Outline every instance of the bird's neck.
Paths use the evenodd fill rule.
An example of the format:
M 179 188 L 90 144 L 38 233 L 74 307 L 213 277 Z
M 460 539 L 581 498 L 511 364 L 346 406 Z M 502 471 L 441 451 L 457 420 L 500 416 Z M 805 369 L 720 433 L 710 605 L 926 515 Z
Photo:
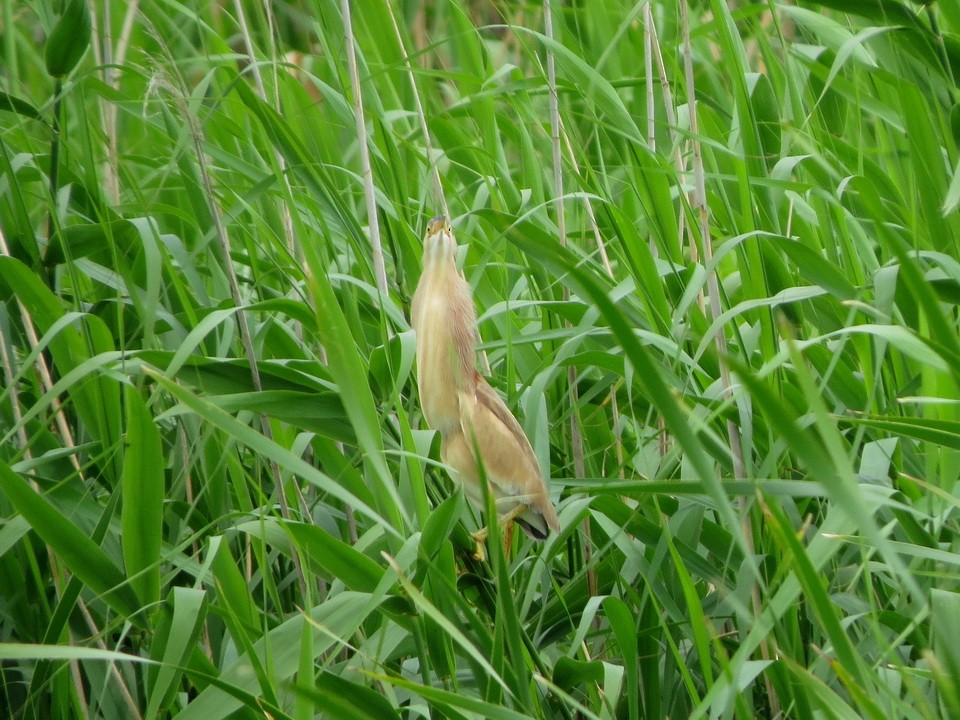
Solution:
M 425 257 L 424 260 L 421 283 L 425 280 L 430 283 L 439 283 L 459 274 L 456 265 L 454 254 L 446 255 L 438 252 Z
M 447 266 L 451 266 L 455 267 L 456 261 L 457 244 L 452 235 L 442 234 L 429 239 L 425 244 L 423 260 L 425 272 L 430 265 Z

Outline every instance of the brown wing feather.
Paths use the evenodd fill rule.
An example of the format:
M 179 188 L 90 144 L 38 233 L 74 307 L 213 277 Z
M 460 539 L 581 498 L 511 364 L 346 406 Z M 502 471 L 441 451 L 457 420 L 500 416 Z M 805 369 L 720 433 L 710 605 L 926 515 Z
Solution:
M 500 397 L 485 378 L 477 374 L 476 389 L 477 400 L 481 408 L 490 412 L 498 423 L 499 428 L 512 437 L 516 444 L 516 448 L 521 452 L 524 459 L 535 476 L 540 480 L 540 469 L 536 456 L 521 426 Z
M 548 529 L 559 531 L 559 521 L 551 501 L 534 452 L 522 428 L 500 397 L 483 377 L 477 374 L 475 401 L 461 395 L 461 417 L 465 439 L 475 435 L 487 476 L 497 496 L 504 499 L 516 497 L 516 505 L 525 504 L 530 509 L 517 519 L 529 534 L 539 538 L 545 537 Z M 500 503 L 498 509 L 502 514 L 512 510 Z

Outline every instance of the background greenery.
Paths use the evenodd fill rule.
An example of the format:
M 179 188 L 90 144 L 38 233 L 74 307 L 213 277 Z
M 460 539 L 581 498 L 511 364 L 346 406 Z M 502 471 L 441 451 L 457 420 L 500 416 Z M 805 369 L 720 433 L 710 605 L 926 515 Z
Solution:
M 793 718 L 960 718 L 960 498 L 958 93 L 960 8 L 953 0 L 921 6 L 886 0 L 692 2 L 687 34 L 677 1 L 555 3 L 550 29 L 540 3 L 356 0 L 348 22 L 336 0 L 206 1 L 30 0 L 4 3 L 0 23 L 0 350 L 0 714 L 21 718 Z M 419 417 L 408 313 L 426 219 L 447 208 L 477 302 L 490 380 L 522 419 L 557 497 L 563 532 L 540 545 L 518 536 L 506 556 L 492 537 L 490 562 L 473 561 L 466 532 L 479 523 L 439 464 L 437 442 Z M 551 63 L 555 63 L 558 115 L 551 118 Z M 357 71 L 352 75 L 347 30 L 355 40 Z

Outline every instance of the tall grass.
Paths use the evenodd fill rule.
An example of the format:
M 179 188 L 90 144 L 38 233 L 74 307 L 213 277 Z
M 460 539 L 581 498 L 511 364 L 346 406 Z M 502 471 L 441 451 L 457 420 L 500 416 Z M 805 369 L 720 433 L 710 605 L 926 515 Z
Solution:
M 960 716 L 960 501 L 960 338 L 960 159 L 957 149 L 960 14 L 949 3 L 692 1 L 642 3 L 358 2 L 24 2 L 3 5 L 0 132 L 0 711 L 17 718 L 707 718 L 931 718 Z M 558 501 L 563 532 L 538 545 L 518 535 L 507 552 L 491 541 L 489 562 L 473 560 L 468 532 L 482 522 L 451 483 L 418 407 L 408 303 L 418 279 L 424 221 L 446 208 L 454 221 L 492 383 L 521 418 Z

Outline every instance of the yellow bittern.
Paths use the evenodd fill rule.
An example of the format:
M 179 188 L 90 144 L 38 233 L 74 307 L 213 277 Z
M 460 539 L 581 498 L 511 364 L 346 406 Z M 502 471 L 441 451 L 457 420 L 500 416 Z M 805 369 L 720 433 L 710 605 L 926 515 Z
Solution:
M 461 483 L 467 496 L 476 506 L 485 509 L 481 478 L 485 477 L 501 522 L 506 525 L 515 520 L 527 534 L 536 539 L 544 539 L 550 530 L 559 531 L 559 522 L 534 452 L 519 423 L 496 392 L 476 370 L 476 313 L 469 285 L 456 266 L 456 241 L 449 223 L 441 216 L 429 221 L 424 240 L 423 271 L 412 302 L 412 324 L 417 336 L 417 375 L 422 411 L 427 424 L 441 434 L 441 458 Z M 487 535 L 482 529 L 476 536 L 478 541 Z

